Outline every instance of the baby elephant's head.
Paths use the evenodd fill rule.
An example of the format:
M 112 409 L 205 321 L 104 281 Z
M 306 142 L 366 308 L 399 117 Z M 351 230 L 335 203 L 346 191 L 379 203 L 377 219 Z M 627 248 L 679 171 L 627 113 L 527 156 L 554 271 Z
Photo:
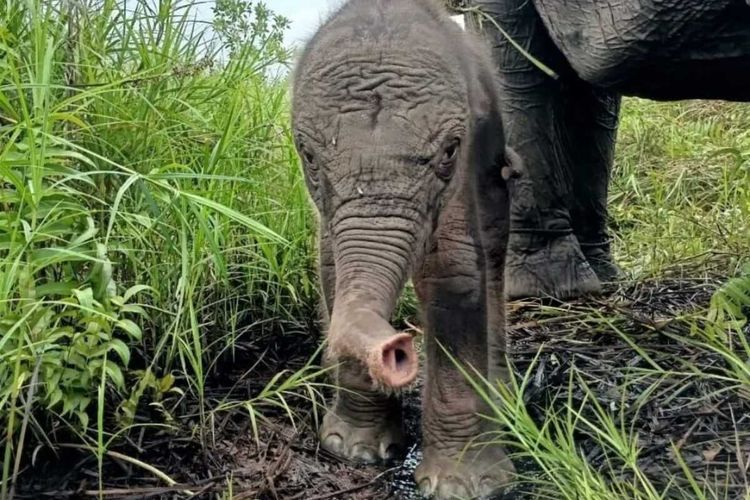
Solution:
M 335 265 L 335 295 L 329 330 L 329 347 L 334 357 L 351 357 L 366 364 L 375 385 L 396 388 L 409 384 L 417 374 L 417 360 L 410 336 L 396 333 L 388 323 L 400 293 L 413 270 L 417 271 L 443 211 L 467 185 L 465 180 L 471 159 L 469 75 L 463 73 L 460 47 L 451 46 L 451 40 L 463 40 L 460 28 L 450 25 L 436 27 L 431 13 L 410 12 L 407 19 L 381 21 L 376 14 L 343 11 L 321 29 L 306 48 L 295 73 L 293 104 L 293 130 L 309 192 L 319 212 L 323 245 L 329 245 Z

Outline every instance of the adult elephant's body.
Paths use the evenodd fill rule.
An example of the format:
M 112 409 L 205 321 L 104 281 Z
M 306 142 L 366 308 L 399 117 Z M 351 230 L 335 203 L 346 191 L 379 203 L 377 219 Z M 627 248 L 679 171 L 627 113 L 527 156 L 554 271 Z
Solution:
M 499 70 L 503 121 L 507 142 L 523 158 L 527 171 L 514 196 L 507 271 L 509 297 L 552 295 L 563 298 L 598 290 L 601 283 L 618 275 L 611 258 L 607 229 L 607 190 L 613 158 L 621 94 L 664 100 L 699 98 L 750 101 L 750 7 L 745 0 L 472 0 L 470 4 L 485 13 L 471 16 L 470 23 L 480 28 L 491 43 Z M 549 76 L 518 50 L 513 41 L 557 73 L 557 78 Z

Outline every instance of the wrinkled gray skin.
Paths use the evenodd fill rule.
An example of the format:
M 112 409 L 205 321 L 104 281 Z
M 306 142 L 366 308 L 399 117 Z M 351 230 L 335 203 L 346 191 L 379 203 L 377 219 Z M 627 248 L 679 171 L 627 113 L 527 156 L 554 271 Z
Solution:
M 293 93 L 293 128 L 308 188 L 319 214 L 321 282 L 329 321 L 327 358 L 338 363 L 336 382 L 341 387 L 319 430 L 322 447 L 348 459 L 372 462 L 393 458 L 404 450 L 398 389 L 411 384 L 417 373 L 417 357 L 410 335 L 396 332 L 388 322 L 407 279 L 413 279 L 424 317 L 426 370 L 423 394 L 423 461 L 415 473 L 420 489 L 439 498 L 468 497 L 489 493 L 509 482 L 513 467 L 500 446 L 466 447 L 488 429 L 478 415 L 487 409 L 437 344 L 442 344 L 454 357 L 494 379 L 506 377 L 503 298 L 503 269 L 509 222 L 508 179 L 514 176 L 515 155 L 505 150 L 491 58 L 482 53 L 483 42 L 474 40 L 447 17 L 444 8 L 431 0 L 352 0 L 323 25 L 307 46 L 296 68 Z
M 750 97 L 750 2 L 735 0 L 471 0 L 467 3 L 485 11 L 520 45 L 559 74 L 559 80 L 549 77 L 528 60 L 486 19 L 482 30 L 493 48 L 493 57 L 500 73 L 501 111 L 507 142 L 524 161 L 525 174 L 514 191 L 506 272 L 508 277 L 506 289 L 510 298 L 550 295 L 565 298 L 600 291 L 601 282 L 616 279 L 619 271 L 612 261 L 607 230 L 607 192 L 614 151 L 621 95 L 632 95 L 661 100 L 697 98 L 749 101 Z

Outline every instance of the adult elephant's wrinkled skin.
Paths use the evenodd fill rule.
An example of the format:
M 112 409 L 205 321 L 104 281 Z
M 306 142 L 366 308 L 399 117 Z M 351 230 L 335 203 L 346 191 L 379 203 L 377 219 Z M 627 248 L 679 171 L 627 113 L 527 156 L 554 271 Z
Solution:
M 601 282 L 614 279 L 620 274 L 612 259 L 607 228 L 607 193 L 615 143 L 621 95 L 632 95 L 661 100 L 696 98 L 750 101 L 750 3 L 743 0 L 451 0 L 485 12 L 481 15 L 468 15 L 469 26 L 480 30 L 489 41 L 499 73 L 501 111 L 506 140 L 524 161 L 525 175 L 514 192 L 506 272 L 508 297 L 548 296 L 567 298 L 601 290 Z M 516 43 L 555 72 L 558 78 L 550 77 L 517 49 Z
M 514 468 L 499 445 L 475 446 L 488 429 L 480 415 L 487 409 L 443 350 L 493 380 L 506 377 L 503 296 L 504 263 L 509 223 L 508 183 L 517 170 L 517 156 L 505 149 L 493 64 L 481 40 L 475 40 L 451 21 L 443 7 L 433 0 L 351 0 L 326 22 L 308 44 L 296 67 L 293 89 L 293 129 L 309 192 L 320 216 L 320 271 L 328 325 L 327 363 L 335 363 L 338 391 L 319 431 L 322 447 L 347 459 L 374 462 L 396 457 L 404 450 L 399 392 L 417 376 L 418 361 L 411 335 L 396 332 L 388 322 L 407 279 L 412 278 L 422 307 L 425 331 L 426 372 L 423 393 L 423 460 L 415 475 L 422 490 L 439 498 L 470 497 L 491 493 L 509 482 Z

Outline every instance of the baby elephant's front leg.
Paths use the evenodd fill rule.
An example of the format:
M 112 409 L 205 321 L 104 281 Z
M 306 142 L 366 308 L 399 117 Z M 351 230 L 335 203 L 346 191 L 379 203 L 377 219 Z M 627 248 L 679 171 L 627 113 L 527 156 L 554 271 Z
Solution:
M 385 394 L 374 387 L 365 367 L 355 360 L 343 360 L 337 368 L 337 391 L 334 403 L 325 416 L 319 432 L 323 448 L 343 458 L 366 463 L 386 462 L 402 455 L 404 448 L 404 438 L 402 428 L 401 403 L 396 394 Z
M 514 467 L 501 446 L 494 444 L 486 445 L 481 442 L 492 438 L 488 433 L 487 421 L 479 415 L 487 414 L 487 406 L 477 395 L 469 383 L 445 353 L 444 348 L 460 363 L 472 366 L 485 377 L 488 368 L 487 308 L 483 283 L 479 269 L 450 269 L 445 260 L 435 256 L 434 262 L 442 265 L 426 268 L 444 275 L 424 278 L 417 284 L 423 303 L 427 324 L 426 343 L 427 371 L 423 395 L 423 461 L 416 471 L 416 481 L 423 493 L 440 498 L 472 498 L 498 492 L 512 480 Z M 450 257 L 448 261 L 469 263 L 478 261 L 467 251 L 463 258 Z

